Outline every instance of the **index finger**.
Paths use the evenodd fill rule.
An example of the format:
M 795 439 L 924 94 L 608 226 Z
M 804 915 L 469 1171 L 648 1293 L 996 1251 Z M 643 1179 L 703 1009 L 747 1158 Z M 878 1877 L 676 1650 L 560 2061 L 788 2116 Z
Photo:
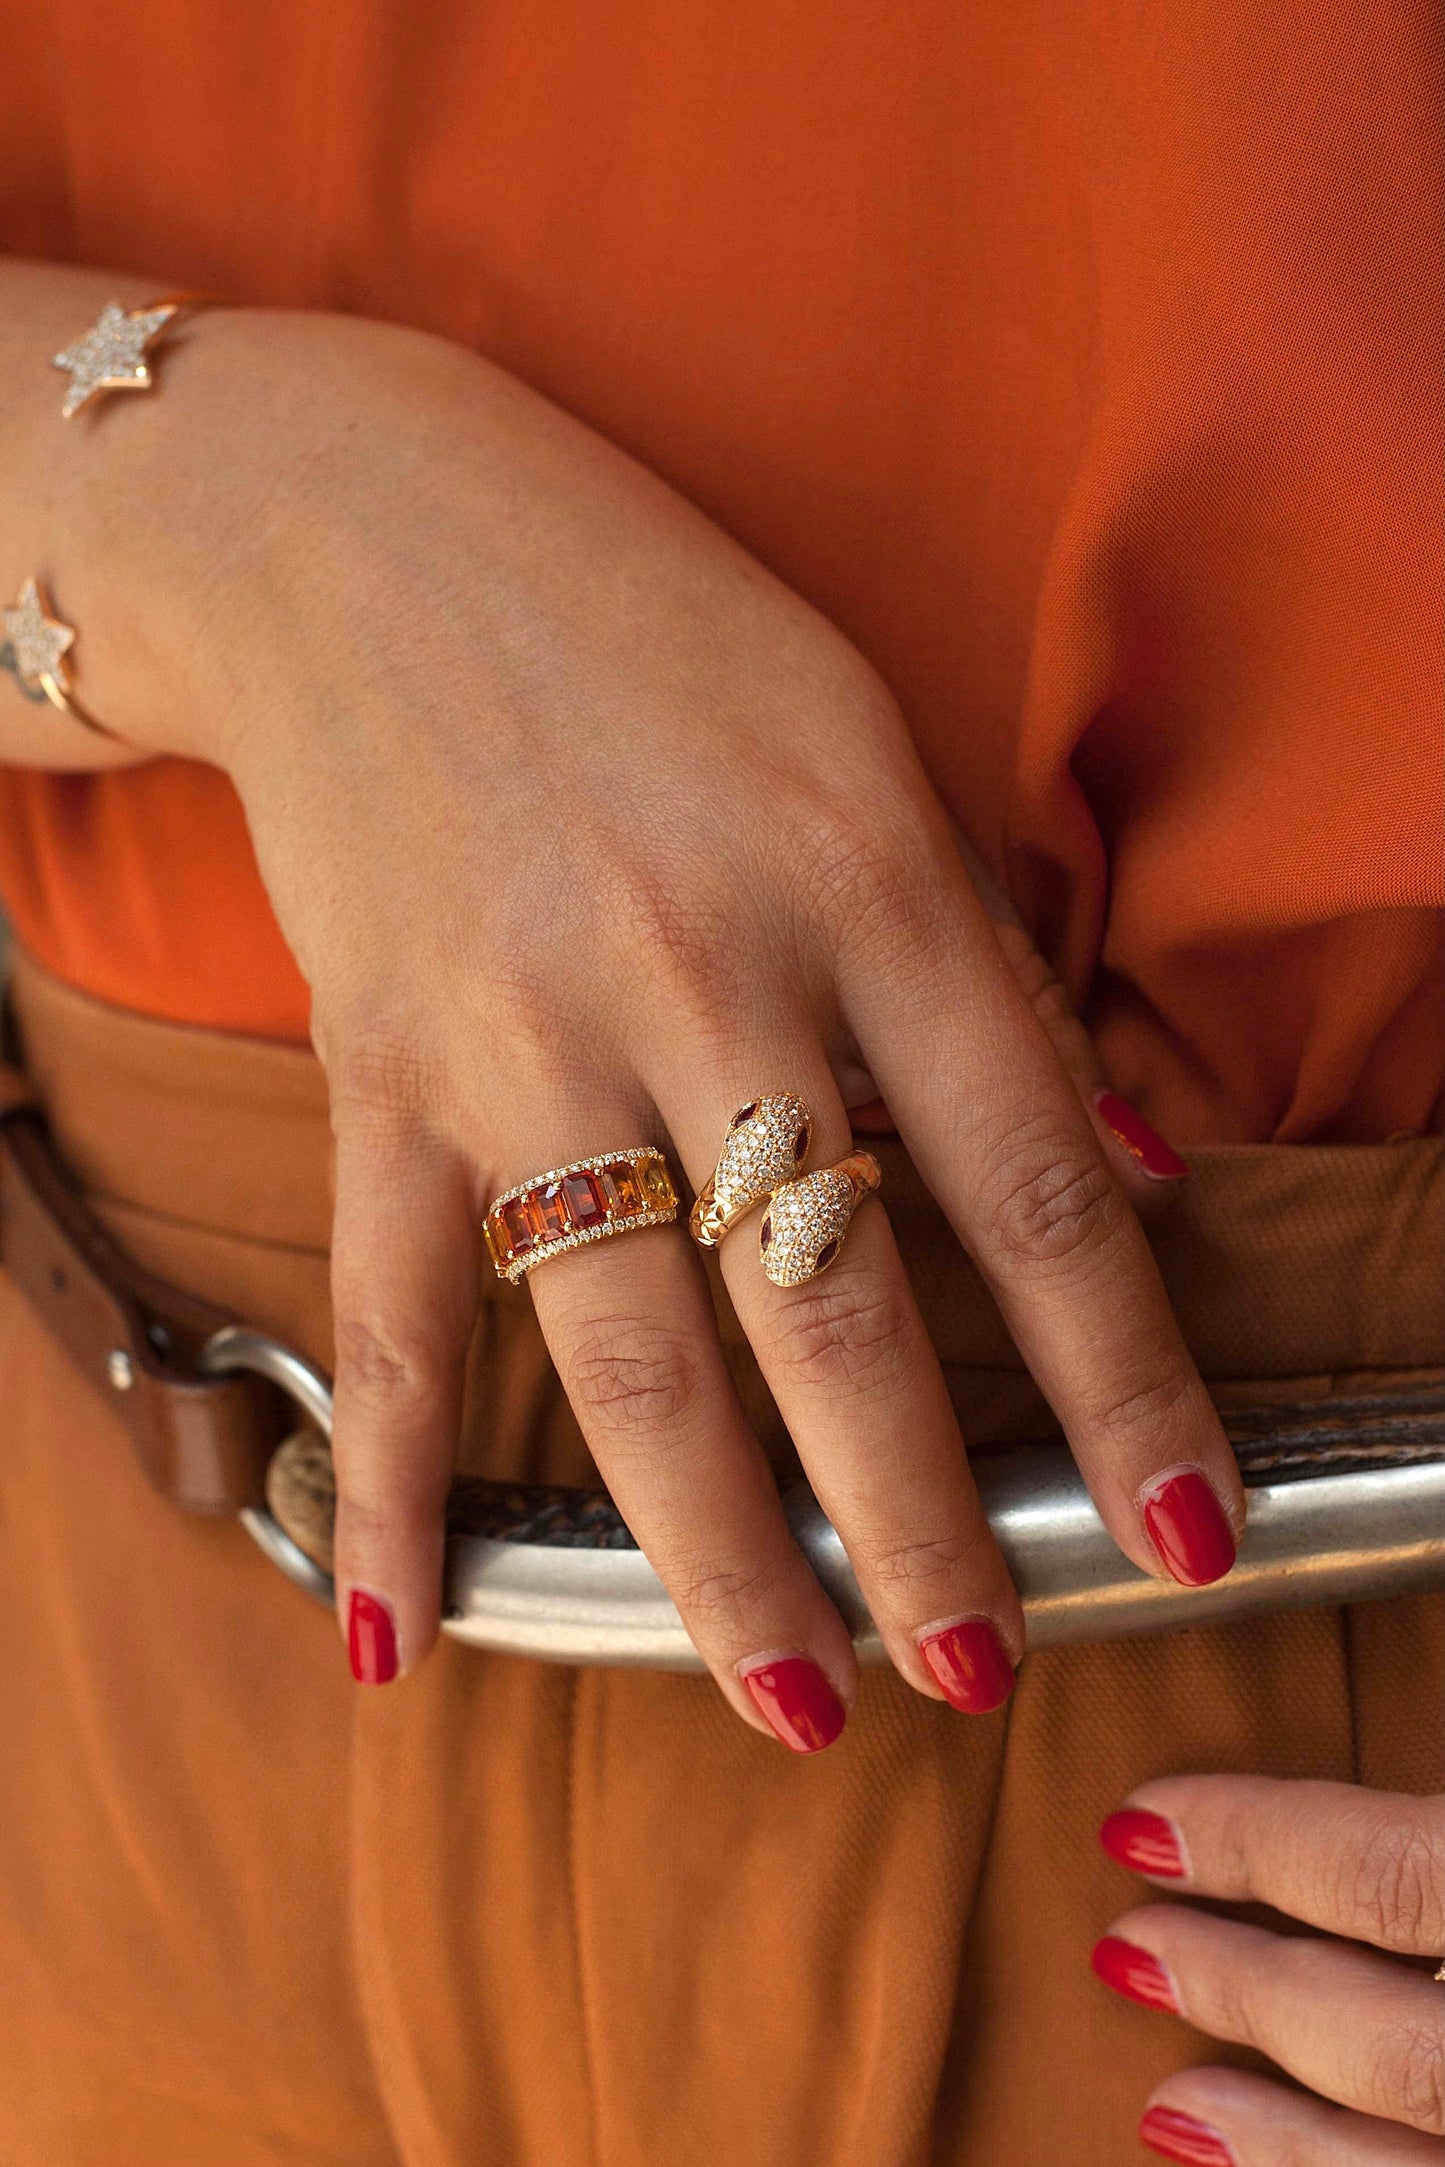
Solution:
M 925 1181 L 988 1282 L 1017 1346 L 1060 1420 L 1101 1516 L 1124 1552 L 1147 1572 L 1164 1569 L 1183 1585 L 1207 1585 L 1230 1570 L 1245 1517 L 1244 1489 L 1221 1423 L 1181 1335 L 1149 1247 L 1059 1057 L 1021 993 L 985 913 L 961 872 L 934 865 L 901 889 L 895 873 L 884 905 L 860 912 L 839 954 L 840 993 L 858 1044 Z
M 1229 1900 L 1262 1902 L 1305 1923 L 1400 1954 L 1437 1957 L 1445 1952 L 1445 1799 L 1375 1792 L 1339 1783 L 1234 1775 L 1165 1778 L 1142 1786 L 1102 1827 L 1099 1839 L 1117 1863 L 1192 1893 Z

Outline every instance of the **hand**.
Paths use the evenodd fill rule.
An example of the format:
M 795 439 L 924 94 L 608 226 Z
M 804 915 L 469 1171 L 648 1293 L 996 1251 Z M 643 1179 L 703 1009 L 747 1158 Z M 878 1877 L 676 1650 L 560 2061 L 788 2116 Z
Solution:
M 1237 2070 L 1202 2067 L 1169 2079 L 1153 2096 L 1140 2129 L 1143 2140 L 1167 2158 L 1206 2167 L 1438 2167 L 1445 2077 L 1445 1988 L 1403 1957 L 1438 1960 L 1445 1948 L 1445 1799 L 1378 1793 L 1340 1784 L 1229 1776 L 1189 1776 L 1148 1783 L 1103 1825 L 1102 1840 L 1111 1857 L 1171 1889 L 1207 1897 L 1261 1902 L 1342 1940 L 1287 1938 L 1186 1907 L 1153 1905 L 1125 1915 L 1095 1951 L 1095 1968 L 1107 1984 L 1152 2008 L 1174 2010 L 1203 2031 L 1260 2050 L 1309 2090 L 1301 2093 Z
M 97 701 L 125 735 L 221 761 L 240 787 L 272 902 L 314 993 L 314 1038 L 329 1075 L 338 1153 L 335 1234 L 337 1578 L 342 1609 L 357 1590 L 355 1661 L 373 1679 L 416 1663 L 437 1632 L 442 1530 L 487 1201 L 516 1180 L 600 1150 L 659 1141 L 701 1186 L 736 1108 L 765 1090 L 795 1090 L 815 1109 L 814 1166 L 848 1151 L 848 1108 L 881 1090 L 927 1181 L 981 1265 L 1120 1545 L 1144 1569 L 1210 1579 L 1228 1567 L 1245 1506 L 1231 1452 L 1178 1333 L 1129 1198 L 1152 1185 L 1080 1095 L 1090 1060 L 1016 928 L 995 932 L 885 688 L 836 631 L 654 477 L 482 361 L 427 337 L 362 324 L 237 312 L 206 318 L 121 451 L 125 552 L 95 532 L 75 555 L 105 564 L 87 637 Z M 802 1751 L 829 1741 L 857 1684 L 850 1637 L 788 1533 L 770 1473 L 725 1371 L 700 1260 L 681 1227 L 601 1242 L 541 1266 L 529 1283 L 547 1340 L 600 1469 L 734 1709 Z M 722 1248 L 725 1281 L 819 1497 L 840 1531 L 895 1665 L 919 1692 L 979 1709 L 1004 1697 L 1023 1641 L 1020 1605 L 982 1514 L 948 1396 L 880 1206 L 868 1202 L 828 1276 L 785 1293 L 762 1276 L 753 1222 Z M 131 659 L 116 620 L 152 628 L 145 659 Z

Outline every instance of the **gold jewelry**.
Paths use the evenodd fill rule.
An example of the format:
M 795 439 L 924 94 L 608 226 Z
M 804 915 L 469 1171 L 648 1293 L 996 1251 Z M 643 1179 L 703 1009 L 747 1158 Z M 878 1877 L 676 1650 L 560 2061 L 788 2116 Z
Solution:
M 784 1183 L 795 1178 L 803 1166 L 811 1140 L 813 1117 L 805 1102 L 793 1094 L 782 1093 L 763 1096 L 747 1104 L 734 1115 L 715 1170 L 695 1202 L 690 1217 L 690 1232 L 701 1247 L 717 1248 L 730 1228 L 753 1208 L 768 1199 Z
M 859 1150 L 833 1166 L 784 1183 L 774 1195 L 759 1229 L 759 1250 L 765 1274 L 777 1286 L 801 1285 L 820 1275 L 835 1262 L 856 1209 L 864 1198 L 880 1189 L 881 1166 L 870 1152 Z
M 197 293 L 179 293 L 166 296 L 142 309 L 130 312 L 113 302 L 105 306 L 95 324 L 77 340 L 52 358 L 54 367 L 70 372 L 71 381 L 61 410 L 65 419 L 73 418 L 93 399 L 118 390 L 150 390 L 154 380 L 146 356 L 153 344 L 183 316 L 215 304 L 213 297 Z
M 674 1221 L 679 1207 L 678 1194 L 665 1159 L 655 1147 L 644 1146 L 576 1161 L 511 1188 L 491 1204 L 484 1223 L 485 1240 L 498 1275 L 514 1284 L 543 1261 L 588 1242 Z
M 34 698 L 43 697 L 87 729 L 114 740 L 116 735 L 84 710 L 72 693 L 70 668 L 66 658 L 76 638 L 75 629 L 49 614 L 47 599 L 36 577 L 27 579 L 14 606 L 3 611 L 4 632 L 22 688 Z

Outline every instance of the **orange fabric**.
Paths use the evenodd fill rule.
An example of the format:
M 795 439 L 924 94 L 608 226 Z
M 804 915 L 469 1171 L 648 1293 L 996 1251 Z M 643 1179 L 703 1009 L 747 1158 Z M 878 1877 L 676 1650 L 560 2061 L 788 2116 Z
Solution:
M 1438 1009 L 1440 757 L 1434 695 L 1436 12 L 1414 1 L 1194 0 L 1143 12 L 1130 0 L 835 0 L 613 0 L 344 0 L 225 9 L 205 0 L 0 0 L 7 75 L 25 86 L 0 139 L 0 244 L 42 256 L 129 267 L 261 302 L 358 310 L 429 326 L 488 352 L 653 464 L 848 630 L 898 690 L 938 787 L 1011 884 L 1094 1019 L 1114 1081 L 1180 1140 L 1363 1138 L 1428 1124 L 1443 1072 Z M 11 773 L 0 781 L 0 887 L 34 952 L 72 981 L 147 1012 L 300 1038 L 307 994 L 269 916 L 233 796 L 218 775 L 175 766 L 78 782 Z
M 1147 2094 L 1169 2071 L 1234 2053 L 1102 1990 L 1087 1967 L 1089 1945 L 1141 1892 L 1099 1849 L 1097 1822 L 1146 1777 L 1197 1767 L 1322 1776 L 1420 1792 L 1441 1784 L 1445 1648 L 1439 1595 L 1264 1616 L 1028 1656 L 1007 1712 L 967 1720 L 870 1670 L 842 1741 L 814 1760 L 790 1756 L 736 1721 L 706 1679 L 526 1663 L 444 1643 L 415 1676 L 379 1693 L 352 1689 L 333 1619 L 290 1587 L 235 1526 L 186 1519 L 148 1489 L 121 1426 L 0 1273 L 0 1640 L 7 1662 L 0 1744 L 0 2158 L 7 2167 L 1146 2167 L 1133 2130 Z M 16 1002 L 39 1098 L 101 1217 L 138 1260 L 331 1361 L 325 1084 L 310 1056 L 105 1011 L 22 970 Z M 1441 1375 L 1439 1145 L 1205 1152 L 1160 1255 L 1185 1328 L 1216 1393 L 1248 1405 Z M 464 1463 L 496 1477 L 596 1482 L 528 1302 L 492 1285 L 476 1342 Z M 886 1144 L 907 1255 L 971 1434 L 1005 1363 L 964 1256 Z M 739 1354 L 744 1391 L 758 1405 L 757 1365 Z M 764 1438 L 779 1443 L 777 1412 L 757 1408 Z

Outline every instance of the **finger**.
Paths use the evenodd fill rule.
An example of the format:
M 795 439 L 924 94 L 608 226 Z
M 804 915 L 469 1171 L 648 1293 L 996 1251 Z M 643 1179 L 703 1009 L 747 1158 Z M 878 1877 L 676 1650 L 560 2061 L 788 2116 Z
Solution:
M 539 1265 L 528 1277 L 541 1327 L 582 1431 L 624 1519 L 671 1594 L 690 1636 L 734 1709 L 754 1728 L 803 1753 L 835 1740 L 857 1687 L 857 1666 L 848 1631 L 787 1529 L 774 1477 L 728 1376 L 704 1275 L 683 1227 L 651 1228 L 594 1243 Z M 571 1140 L 636 1142 L 643 1136 L 635 1115 L 604 1108 L 569 1123 Z
M 1140 2138 L 1150 2150 L 1185 2167 L 1439 2167 L 1440 2147 L 1434 2139 L 1398 2125 L 1356 2113 L 1249 2073 L 1220 2067 L 1201 2067 L 1170 2078 L 1155 2092 L 1140 2122 Z
M 1021 1352 L 1057 1414 L 1104 1521 L 1125 1553 L 1147 1571 L 1163 1569 L 1188 1586 L 1212 1582 L 1230 1569 L 1245 1512 L 1244 1490 L 1222 1426 L 1184 1343 L 1145 1238 L 1057 1056 L 1028 1006 L 961 871 L 950 881 L 946 871 L 899 888 L 896 877 L 842 945 L 843 998 L 851 1026 L 922 1174 L 988 1281 Z
M 436 1639 L 441 1601 L 445 1499 L 456 1457 L 464 1363 L 477 1305 L 477 1236 L 473 1177 L 455 1150 L 409 1114 L 345 1105 L 337 1110 L 336 1198 L 332 1271 L 336 1348 L 333 1454 L 337 1487 L 335 1566 L 337 1605 L 357 1681 L 380 1684 L 413 1667 Z
M 1439 2135 L 1444 2126 L 1440 1987 L 1425 1974 L 1347 1943 L 1312 1939 L 1288 1939 L 1183 1906 L 1153 1906 L 1130 1913 L 1094 1949 L 1094 1969 L 1106 1984 L 1151 2008 L 1171 2010 L 1217 2038 L 1256 2048 L 1309 2088 L 1358 2111 Z
M 1104 1847 L 1119 1863 L 1192 1893 L 1267 1904 L 1316 1927 L 1404 1955 L 1437 1956 L 1445 1946 L 1445 1801 L 1333 1783 L 1230 1775 L 1165 1778 L 1142 1786 L 1100 1830 Z
M 864 1200 L 833 1264 L 806 1284 L 780 1288 L 764 1273 L 759 1242 L 769 1216 L 762 1206 L 724 1237 L 720 1262 L 730 1296 L 809 1479 L 842 1541 L 890 1658 L 915 1689 L 970 1713 L 986 1713 L 1007 1698 L 1023 1643 L 1022 1608 L 981 1506 L 946 1386 L 880 1202 Z M 852 1139 L 842 1100 L 812 1026 L 799 1017 L 785 1026 L 778 1003 L 767 1004 L 767 1021 L 744 1025 L 717 1054 L 704 1094 L 678 1070 L 657 1080 L 663 1108 L 695 1180 L 706 1180 L 737 1108 L 767 1090 L 789 1091 L 804 1101 L 814 1117 L 808 1168 L 824 1169 L 847 1153 Z
M 955 845 L 975 891 L 989 917 L 1001 949 L 1024 996 L 1071 1079 L 1118 1178 L 1139 1214 L 1151 1219 L 1170 1207 L 1189 1172 L 1187 1163 L 1126 1099 L 1110 1089 L 1094 1040 L 1076 1012 L 1059 977 L 1036 945 L 1003 888 L 961 831 L 954 829 Z

